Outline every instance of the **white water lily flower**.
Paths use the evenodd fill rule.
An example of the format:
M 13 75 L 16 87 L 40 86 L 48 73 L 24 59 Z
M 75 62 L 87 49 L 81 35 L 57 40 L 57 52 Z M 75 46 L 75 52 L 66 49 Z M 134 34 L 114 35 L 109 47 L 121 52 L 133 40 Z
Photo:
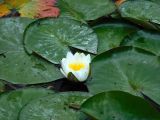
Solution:
M 69 75 L 71 72 L 73 76 L 74 74 L 74 78 L 75 76 L 77 80 L 81 82 L 85 81 L 88 77 L 90 70 L 90 66 L 91 58 L 89 54 L 87 55 L 86 55 L 83 53 L 75 53 L 74 55 L 70 52 L 68 52 L 66 58 L 63 58 L 61 61 L 61 66 L 62 68 L 60 70 L 65 76 L 66 77 L 70 80 Z

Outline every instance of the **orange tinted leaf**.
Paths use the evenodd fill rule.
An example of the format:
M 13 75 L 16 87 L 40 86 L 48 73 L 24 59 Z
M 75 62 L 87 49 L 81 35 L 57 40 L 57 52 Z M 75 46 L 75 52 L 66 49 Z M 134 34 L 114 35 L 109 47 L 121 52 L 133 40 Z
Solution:
M 56 6 L 55 8 L 54 5 L 56 2 L 55 0 L 40 0 L 39 4 L 38 5 L 38 13 L 36 17 L 40 18 L 47 17 L 57 17 L 59 14 L 59 10 Z
M 31 0 L 31 1 L 25 4 L 20 8 L 19 13 L 20 11 L 21 16 L 25 17 L 36 18 L 51 17 L 57 17 L 59 14 L 59 10 L 56 6 L 55 8 L 54 5 L 56 2 L 56 0 Z
M 0 17 L 4 16 L 10 13 L 10 11 L 6 5 L 2 4 L 0 4 Z
M 59 9 L 55 7 L 47 7 L 46 9 L 40 10 L 39 11 L 36 17 L 38 18 L 51 17 L 57 17 L 59 14 Z
M 31 0 L 5 0 L 6 5 L 7 4 L 12 8 L 18 9 L 20 7 L 26 3 L 30 1 Z
M 31 1 L 23 5 L 19 10 L 20 15 L 21 17 L 25 17 L 34 18 L 36 16 L 38 8 L 36 7 L 38 6 L 37 1 L 33 0 L 35 1 Z
M 127 0 L 116 0 L 116 5 L 118 5 L 118 6 L 122 4 L 122 3 L 126 1 Z

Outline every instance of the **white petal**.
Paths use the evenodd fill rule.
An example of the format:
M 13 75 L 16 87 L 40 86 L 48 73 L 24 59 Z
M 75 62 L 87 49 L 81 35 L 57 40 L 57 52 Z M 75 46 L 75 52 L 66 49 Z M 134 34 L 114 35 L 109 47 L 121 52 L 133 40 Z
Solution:
M 73 59 L 74 57 L 74 55 L 70 52 L 68 52 L 66 58 L 67 59 Z
M 89 53 L 86 57 L 86 61 L 89 63 L 91 63 L 91 57 Z
M 80 61 L 81 59 L 81 57 L 80 53 L 76 52 L 74 55 L 74 61 Z
M 63 58 L 61 62 L 61 66 L 63 70 L 63 71 L 66 75 L 67 76 L 70 71 L 68 67 L 68 62 L 66 58 Z

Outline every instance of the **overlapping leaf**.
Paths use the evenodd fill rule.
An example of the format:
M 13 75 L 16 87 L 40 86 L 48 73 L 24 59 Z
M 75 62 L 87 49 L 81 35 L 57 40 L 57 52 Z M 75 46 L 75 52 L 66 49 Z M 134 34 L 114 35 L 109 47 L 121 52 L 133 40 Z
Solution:
M 101 53 L 111 49 L 114 48 L 118 47 L 123 39 L 128 35 L 133 32 L 136 31 L 136 28 L 130 25 L 121 23 L 111 23 L 113 24 L 109 23 L 111 24 L 104 24 L 96 26 L 93 28 L 97 34 L 99 40 L 98 41 L 98 53 Z
M 3 55 L 0 55 L 0 67 L 1 65 L 0 74 L 0 79 L 5 80 L 12 83 L 21 84 L 31 84 L 47 82 L 51 81 L 56 80 L 63 77 L 58 69 L 52 64 L 38 57 L 33 56 L 29 56 L 25 51 L 23 47 L 23 34 L 25 27 L 33 20 L 21 18 L 10 18 L 8 19 L 1 19 L 0 22 L 0 29 L 1 33 L 0 38 L 0 53 Z
M 160 95 L 158 94 L 160 91 L 159 84 L 160 86 L 160 81 L 159 77 L 160 71 L 160 66 L 159 61 L 156 56 L 147 52 L 146 52 L 141 49 L 133 49 L 130 47 L 121 47 L 123 48 L 118 48 L 101 54 L 96 57 L 93 61 L 92 66 L 92 80 L 88 81 L 88 85 L 90 92 L 95 93 L 99 93 L 104 91 L 117 90 L 125 91 L 139 96 L 142 93 L 146 95 L 155 101 L 159 104 L 160 104 Z
M 64 77 L 62 75 L 60 72 L 53 64 L 49 63 L 44 60 L 40 58 L 34 57 L 36 56 L 31 56 L 27 55 L 24 51 L 17 51 L 15 52 L 8 52 L 3 55 L 5 56 L 0 56 L 0 67 L 1 65 L 0 74 L 0 79 L 5 80 L 12 83 L 19 84 L 30 84 L 43 83 L 53 81 Z
M 159 13 L 160 9 L 160 5 L 155 2 L 147 0 L 127 0 L 127 1 L 120 5 L 119 9 L 122 16 L 123 17 L 128 19 L 134 22 L 139 24 L 139 25 L 148 27 L 156 29 L 159 29 L 160 21 L 160 17 Z
M 25 45 L 26 48 L 29 53 L 35 52 L 44 58 L 53 63 L 59 63 L 62 58 L 65 57 L 67 52 L 70 51 L 69 47 L 73 47 L 78 49 L 93 53 L 96 53 L 97 51 L 97 46 L 98 42 L 96 34 L 93 31 L 93 30 L 86 25 L 82 25 L 82 24 L 76 21 L 70 19 L 62 18 L 55 19 L 49 18 L 50 19 L 40 20 L 39 20 L 30 25 L 27 30 L 24 37 Z
M 82 105 L 82 111 L 96 120 L 144 120 L 158 120 L 160 119 L 160 115 L 159 112 L 154 109 L 151 105 L 141 98 L 134 96 L 124 92 L 116 91 L 112 91 L 110 92 L 106 92 L 98 94 L 90 98 L 85 102 Z
M 54 92 L 51 92 L 53 91 L 37 88 L 28 88 L 26 89 L 18 90 L 10 92 L 11 93 L 2 94 L 0 97 L 0 119 L 5 120 L 17 120 L 19 115 L 20 110 L 21 112 L 22 107 L 23 107 L 30 101 L 34 99 L 40 98 L 40 97 L 48 95 Z
M 56 94 L 44 97 L 44 98 L 37 99 L 31 102 L 26 106 L 24 107 L 20 113 L 20 115 L 19 120 L 47 120 L 51 119 L 54 120 L 67 120 L 65 119 L 72 120 L 82 120 L 86 119 L 86 116 L 84 115 L 76 109 L 79 109 L 81 104 L 87 99 L 90 95 L 86 93 L 82 93 L 76 92 L 74 93 L 64 93 Z
M 60 8 L 61 12 L 61 16 L 63 16 L 71 18 L 84 22 L 84 20 L 93 20 L 103 16 L 106 15 L 110 14 L 115 11 L 116 8 L 114 3 L 112 2 L 114 1 L 108 0 L 97 0 L 99 1 L 95 0 L 59 0 L 58 3 L 58 7 Z
M 5 19 L 0 19 L 0 34 L 1 32 L 0 37 L 0 54 L 3 53 L 11 51 L 23 51 L 23 43 L 22 38 L 23 40 L 23 34 L 25 29 L 27 25 L 33 21 L 34 21 L 33 19 L 23 18 L 3 18 Z
M 138 47 L 151 52 L 158 56 L 160 55 L 160 35 L 159 33 L 154 31 L 155 32 L 151 31 L 144 31 L 140 30 L 142 31 L 136 31 L 138 32 L 134 33 L 131 35 L 125 38 L 123 42 L 123 45 Z

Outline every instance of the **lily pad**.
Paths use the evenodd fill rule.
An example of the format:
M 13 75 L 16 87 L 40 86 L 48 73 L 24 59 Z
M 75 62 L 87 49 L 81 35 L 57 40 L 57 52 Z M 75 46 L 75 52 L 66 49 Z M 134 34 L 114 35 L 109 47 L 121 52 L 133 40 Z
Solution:
M 129 19 L 134 22 L 139 23 L 139 25 L 144 25 L 148 27 L 151 27 L 155 29 L 160 25 L 160 17 L 159 13 L 160 9 L 160 5 L 154 2 L 147 0 L 127 0 L 127 1 L 120 5 L 119 10 L 122 16 L 123 17 Z
M 0 81 L 0 95 L 3 91 L 4 93 L 5 87 L 5 85 L 3 81 Z
M 144 31 L 140 30 L 142 31 L 137 31 L 137 32 L 131 35 L 125 39 L 124 38 L 123 45 L 132 46 L 144 49 L 145 50 L 149 51 L 158 56 L 160 56 L 160 35 L 159 33 L 154 31 L 155 32 L 148 31 Z
M 33 22 L 33 19 L 23 18 L 2 18 L 4 19 L 0 19 L 0 54 L 5 52 L 12 51 L 19 51 L 23 50 L 23 44 L 21 43 L 23 43 L 22 39 L 23 41 L 23 33 L 26 27 L 29 23 Z
M 8 52 L 3 55 L 0 56 L 0 67 L 1 65 L 0 74 L 0 79 L 5 80 L 12 83 L 17 84 L 30 84 L 43 83 L 53 81 L 58 79 L 63 78 L 63 77 L 59 70 L 52 64 L 40 58 L 36 57 L 32 55 L 31 56 L 27 55 L 24 51 L 16 51 L 14 52 Z
M 72 18 L 78 20 L 82 22 L 85 22 L 85 20 L 94 20 L 105 15 L 106 15 L 110 14 L 116 10 L 116 7 L 113 1 L 109 0 L 79 0 L 78 1 L 72 0 L 59 0 L 58 3 L 58 7 L 60 8 L 61 12 L 61 16 L 66 17 Z
M 53 93 L 52 91 L 38 88 L 27 88 L 29 89 L 25 89 L 13 91 L 5 94 L 2 94 L 0 97 L 0 118 L 3 120 L 18 120 L 19 112 L 21 111 L 22 107 L 23 107 L 30 101 L 34 99 L 39 98 L 43 96 L 49 95 L 49 94 Z
M 158 120 L 160 119 L 160 115 L 158 111 L 157 111 L 148 103 L 143 99 L 139 97 L 134 96 L 124 92 L 116 91 L 109 91 L 111 92 L 106 92 L 98 94 L 90 98 L 82 104 L 82 111 L 96 120 Z
M 131 47 L 121 47 L 106 52 L 99 55 L 94 59 L 91 66 L 92 66 L 92 75 L 91 73 L 92 80 L 88 81 L 88 85 L 90 92 L 95 93 L 93 94 L 99 93 L 105 91 L 115 90 L 119 90 L 131 93 L 132 94 L 140 96 L 141 94 L 142 93 L 149 97 L 155 101 L 159 104 L 160 104 L 160 94 L 159 96 L 160 90 L 160 81 L 159 77 L 160 73 L 160 66 L 158 58 L 152 54 L 141 49 L 136 48 L 134 49 Z
M 121 23 L 112 23 L 108 24 L 104 24 L 96 26 L 93 28 L 97 34 L 99 40 L 98 47 L 98 53 L 101 53 L 113 48 L 118 47 L 123 39 L 128 35 L 133 32 L 136 31 L 136 28 L 130 25 Z
M 20 114 L 19 120 L 67 120 L 65 119 L 72 120 L 85 120 L 86 118 L 86 116 L 82 113 L 77 110 L 80 106 L 89 96 L 90 95 L 86 93 L 82 93 L 76 92 L 74 93 L 64 93 L 56 94 L 48 96 L 38 99 L 31 101 L 28 105 L 23 108 Z
M 25 46 L 28 52 L 30 53 L 34 52 L 38 54 L 49 61 L 53 63 L 54 63 L 58 64 L 63 57 L 65 57 L 67 52 L 70 51 L 69 47 L 73 47 L 82 50 L 93 53 L 96 53 L 97 51 L 97 42 L 98 42 L 96 34 L 94 33 L 92 29 L 85 25 L 83 25 L 76 21 L 69 19 L 59 18 L 55 19 L 49 18 L 50 19 L 45 19 L 39 20 L 30 25 L 26 31 L 24 38 L 25 42 Z

